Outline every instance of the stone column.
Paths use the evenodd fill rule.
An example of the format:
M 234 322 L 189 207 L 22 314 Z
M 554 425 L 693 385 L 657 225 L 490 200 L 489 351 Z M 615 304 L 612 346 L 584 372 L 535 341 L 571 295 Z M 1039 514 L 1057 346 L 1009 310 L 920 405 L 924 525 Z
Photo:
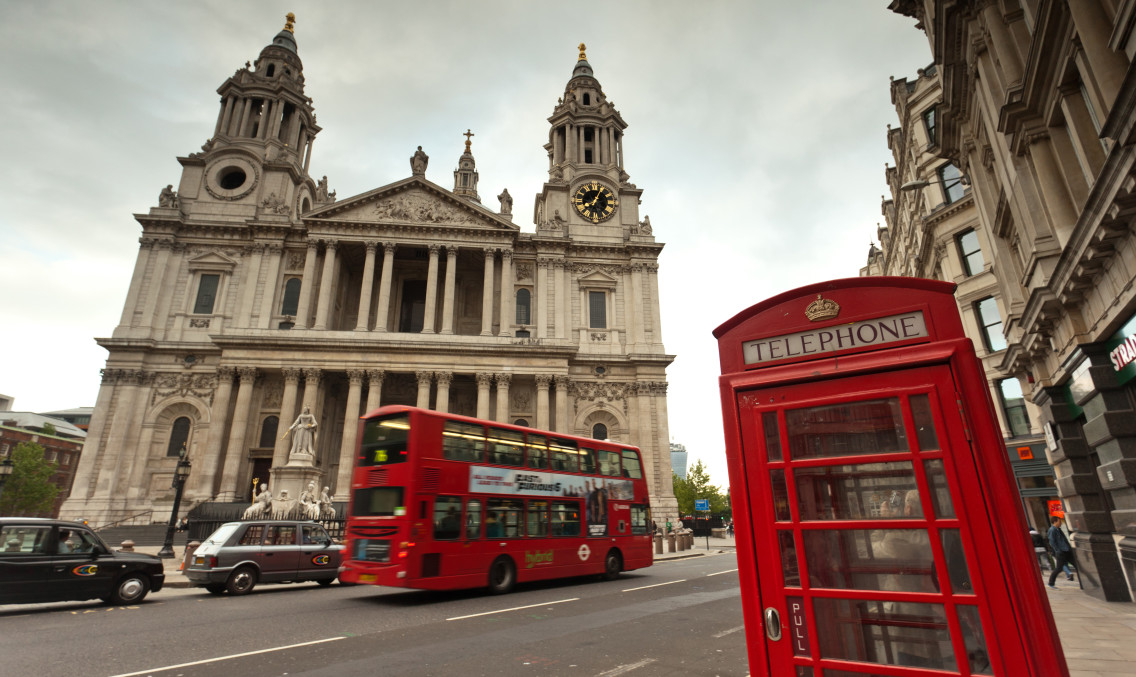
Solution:
M 247 451 L 245 440 L 247 432 L 253 391 L 258 369 L 251 367 L 238 367 L 239 383 L 228 447 L 225 457 L 221 480 L 221 490 L 218 497 L 220 501 L 232 501 L 238 499 L 238 478 L 242 461 L 246 458 Z
M 206 440 L 204 457 L 194 461 L 186 492 L 190 499 L 205 500 L 213 496 L 216 474 L 221 470 L 222 458 L 221 452 L 228 423 L 228 412 L 232 388 L 232 383 L 236 370 L 230 366 L 222 366 L 217 368 L 217 389 L 211 410 L 210 424 Z
M 550 374 L 537 374 L 535 377 L 537 388 L 537 396 L 536 427 L 545 430 L 549 428 L 550 411 L 549 410 L 549 388 L 553 378 Z
M 320 383 L 322 374 L 322 370 L 318 368 L 303 368 L 305 386 L 302 403 L 303 407 L 307 407 L 315 411 L 318 398 Z M 287 423 L 291 425 L 292 419 Z
M 336 253 L 338 242 L 334 240 L 326 240 L 325 245 L 325 252 L 319 297 L 316 314 L 316 322 L 312 329 L 319 330 L 327 329 L 335 276 L 336 263 Z
M 558 296 L 558 303 L 563 316 L 563 332 L 560 338 L 566 338 L 571 337 L 574 330 L 571 299 L 573 286 L 571 276 L 571 264 L 567 261 L 563 261 L 563 265 L 561 268 L 561 284 Z
M 278 467 L 286 464 L 289 450 L 291 445 L 290 437 L 284 437 L 280 430 L 287 430 L 296 417 L 296 404 L 299 380 L 302 374 L 302 369 L 285 367 L 281 370 L 285 384 L 282 399 L 281 410 L 279 416 L 278 436 L 274 446 L 272 466 Z
M 294 325 L 298 329 L 308 328 L 311 312 L 311 303 L 315 282 L 315 270 L 318 253 L 318 240 L 309 240 L 307 244 L 307 250 L 302 281 L 301 291 Z
M 241 102 L 241 109 L 239 117 L 239 124 L 237 130 L 237 136 L 246 136 L 251 116 L 252 102 L 250 98 L 243 98 Z
M 1078 218 L 1057 163 L 1048 133 L 1041 133 L 1030 138 L 1028 152 L 1031 157 L 1038 188 L 1048 209 L 1049 222 L 1059 242 L 1063 246 L 1067 243 Z
M 548 272 L 549 260 L 542 258 L 537 260 L 537 278 L 535 288 L 534 300 L 536 304 L 536 338 L 545 338 L 547 334 L 549 297 Z
M 453 322 L 455 310 L 455 298 L 457 257 L 458 251 L 456 247 L 449 246 L 446 248 L 447 258 L 442 317 L 442 334 L 453 334 Z
M 509 418 L 509 392 L 511 377 L 511 373 L 499 373 L 495 375 L 496 383 L 496 395 L 497 395 L 495 420 L 501 422 L 507 423 Z
M 369 327 L 369 317 L 373 284 L 376 249 L 378 244 L 375 240 L 365 242 L 366 250 L 365 262 L 358 309 L 356 331 L 367 331 Z
M 97 461 L 106 459 L 107 449 L 99 444 L 108 421 L 108 417 L 120 374 L 119 370 L 103 369 L 101 373 L 101 383 L 85 440 L 83 444 L 69 497 L 65 502 L 61 514 L 65 519 L 82 516 L 72 510 L 81 512 L 84 507 L 81 503 L 92 493 L 91 481 Z
M 511 335 L 511 326 L 516 317 L 512 310 L 512 306 L 514 299 L 513 291 L 512 250 L 503 249 L 501 255 L 502 262 L 501 267 L 500 319 L 499 335 L 505 337 Z
M 227 134 L 228 127 L 230 123 L 234 100 L 234 96 L 227 96 L 223 98 L 224 103 L 222 115 L 218 118 L 218 123 L 215 129 L 214 136 L 224 133 Z
M 639 413 L 638 419 L 639 435 L 638 445 L 645 465 L 644 470 L 646 476 L 650 478 L 649 483 L 652 497 L 661 490 L 659 483 L 662 479 L 654 476 L 655 455 L 662 452 L 656 448 L 655 438 L 651 433 L 654 426 L 651 414 L 651 384 L 647 382 L 636 382 L 635 387 Z M 669 454 L 669 444 L 667 450 Z
M 1087 59 L 1092 72 L 1092 80 L 1099 84 L 1100 96 L 1104 101 L 1114 101 L 1120 92 L 1128 67 L 1123 51 L 1114 51 L 1110 47 L 1110 42 L 1113 31 L 1113 24 L 1099 2 L 1067 2 L 1067 6 L 1080 40 L 1080 45 Z
M 155 241 L 151 239 L 140 239 L 139 254 L 137 258 L 120 321 L 120 327 L 132 327 L 134 313 L 138 310 L 137 306 L 147 265 L 152 253 Z
M 367 413 L 381 406 L 381 394 L 382 386 L 385 375 L 385 371 L 381 369 L 367 369 L 368 383 L 368 396 L 366 406 Z
M 450 388 L 453 378 L 453 373 L 449 371 L 441 371 L 434 374 L 437 387 L 435 411 L 444 413 L 448 413 L 448 405 Z
M 423 327 L 421 333 L 435 334 L 437 288 L 440 245 L 431 243 L 428 247 L 428 265 L 426 294 Z
M 565 305 L 566 298 L 565 269 L 566 262 L 562 259 L 556 259 L 551 262 L 554 270 L 554 301 L 552 301 L 554 330 L 553 334 L 555 338 L 566 338 Z
M 384 258 L 381 274 L 379 298 L 374 331 L 381 332 L 386 332 L 388 323 L 395 249 L 396 245 L 392 242 L 383 242 Z
M 493 281 L 494 271 L 494 248 L 484 248 L 484 265 L 483 288 L 482 311 L 482 323 L 481 336 L 492 336 L 493 295 L 494 287 Z
M 632 317 L 625 323 L 632 334 L 627 338 L 630 344 L 641 345 L 644 341 L 644 332 L 645 316 L 643 308 L 643 264 L 634 262 L 631 266 L 631 287 L 630 291 L 632 304 Z
M 415 372 L 418 386 L 416 406 L 424 409 L 429 409 L 431 385 L 433 378 L 433 373 L 429 371 L 420 370 Z
M 577 162 L 575 127 L 569 122 L 565 127 L 565 134 L 566 156 L 567 161 L 573 163 Z
M 128 454 L 126 440 L 130 432 L 130 423 L 136 412 L 135 404 L 138 394 L 149 375 L 142 371 L 128 370 L 122 372 L 118 382 L 117 401 L 94 493 L 95 498 L 115 498 L 113 491 L 117 479 L 123 473 L 124 457 Z
M 155 312 L 159 298 L 164 290 L 164 278 L 169 266 L 170 255 L 174 243 L 170 240 L 159 240 L 154 244 L 157 248 L 157 255 L 150 273 L 142 315 L 138 326 L 152 328 L 155 323 Z
M 266 248 L 269 264 L 265 279 L 257 326 L 264 328 L 270 328 L 276 299 L 275 294 L 279 286 L 280 269 L 284 253 L 282 245 L 277 243 L 269 243 Z
M 572 427 L 569 418 L 568 395 L 570 382 L 570 378 L 566 375 L 557 375 L 554 377 L 555 391 L 555 411 L 556 413 L 555 430 L 567 434 L 572 434 Z
M 258 285 L 263 255 L 264 245 L 260 243 L 255 243 L 246 252 L 247 265 L 240 282 L 241 290 L 241 297 L 234 324 L 237 327 L 251 327 L 252 312 L 255 293 Z
M 338 500 L 347 500 L 355 458 L 355 448 L 358 440 L 359 412 L 362 385 L 365 372 L 362 370 L 348 369 L 349 387 L 336 482 L 334 491 Z
M 998 63 L 1002 69 L 1006 84 L 1010 86 L 1021 81 L 1022 73 L 1022 63 L 1013 40 L 1008 29 L 1005 24 L 1001 9 L 993 5 L 989 5 L 982 11 L 996 57 Z
M 492 373 L 479 372 L 476 375 L 478 389 L 477 402 L 477 413 L 476 417 L 482 419 L 488 419 L 490 408 L 490 386 L 492 382 Z
M 647 302 L 650 304 L 650 314 L 652 321 L 651 329 L 653 338 L 652 344 L 662 349 L 662 335 L 660 301 L 658 281 L 658 264 L 647 264 L 645 268 L 648 274 L 647 286 L 649 298 Z

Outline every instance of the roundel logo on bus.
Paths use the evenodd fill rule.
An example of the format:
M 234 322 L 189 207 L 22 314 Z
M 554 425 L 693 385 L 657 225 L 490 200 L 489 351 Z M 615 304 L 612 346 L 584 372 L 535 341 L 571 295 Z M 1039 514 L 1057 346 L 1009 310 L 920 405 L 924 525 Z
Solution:
M 312 557 L 311 561 L 314 565 L 319 566 L 324 566 L 330 563 L 330 559 L 329 555 L 325 554 L 319 554 Z
M 92 576 L 98 573 L 98 565 L 94 564 L 86 564 L 75 567 L 72 571 L 75 575 L 82 576 Z
M 587 561 L 590 556 L 590 547 L 586 544 L 582 544 L 578 550 L 578 556 L 581 561 Z

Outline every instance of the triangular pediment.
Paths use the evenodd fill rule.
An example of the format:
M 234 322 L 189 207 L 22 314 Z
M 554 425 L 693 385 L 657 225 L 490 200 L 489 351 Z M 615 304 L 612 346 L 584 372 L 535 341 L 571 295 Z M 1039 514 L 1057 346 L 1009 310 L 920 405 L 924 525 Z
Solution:
M 211 250 L 187 258 L 187 264 L 191 270 L 206 269 L 233 269 L 237 264 L 237 260 L 229 257 L 216 250 Z
M 577 278 L 581 287 L 613 287 L 618 283 L 615 277 L 597 268 Z
M 394 225 L 453 226 L 515 231 L 520 229 L 506 218 L 419 177 L 411 178 L 327 205 L 318 208 L 304 215 L 304 221 L 388 224 Z

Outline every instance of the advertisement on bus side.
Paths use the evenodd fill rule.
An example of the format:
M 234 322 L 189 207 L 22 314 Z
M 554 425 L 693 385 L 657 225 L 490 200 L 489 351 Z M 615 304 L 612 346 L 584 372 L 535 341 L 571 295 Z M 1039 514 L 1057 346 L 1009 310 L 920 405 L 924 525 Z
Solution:
M 607 536 L 607 503 L 612 500 L 634 500 L 633 483 L 629 480 L 598 477 L 587 477 L 549 472 L 481 466 L 470 466 L 469 489 L 471 493 L 557 497 L 574 497 L 584 499 L 585 513 L 589 536 Z

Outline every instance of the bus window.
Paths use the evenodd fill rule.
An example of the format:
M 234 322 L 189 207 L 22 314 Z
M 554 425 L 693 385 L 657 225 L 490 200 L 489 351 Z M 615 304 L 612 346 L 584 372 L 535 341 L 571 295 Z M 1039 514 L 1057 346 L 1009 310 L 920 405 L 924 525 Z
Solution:
M 537 469 L 543 469 L 547 467 L 547 459 L 548 455 L 547 442 L 547 438 L 542 435 L 529 434 L 527 446 L 527 467 Z
M 460 538 L 461 532 L 461 497 L 454 497 L 438 496 L 434 502 L 434 540 L 455 540 Z
M 647 506 L 643 505 L 632 505 L 630 508 L 631 528 L 632 534 L 648 534 L 648 513 Z
M 489 518 L 487 522 L 487 537 L 515 538 L 520 536 L 522 505 L 522 501 L 507 499 L 488 499 L 487 506 Z M 497 525 L 491 529 L 494 518 Z
M 353 503 L 353 515 L 365 517 L 405 515 L 406 511 L 403 502 L 403 489 L 399 487 L 375 487 L 356 490 Z
M 580 525 L 580 510 L 578 502 L 571 502 L 553 501 L 552 506 L 551 524 L 553 536 L 579 536 L 581 532 Z
M 480 539 L 482 515 L 481 514 L 481 501 L 478 499 L 470 499 L 467 504 L 466 523 L 466 538 L 470 540 Z
M 600 474 L 610 476 L 619 476 L 621 472 L 619 454 L 612 451 L 598 450 L 598 462 Z
M 595 457 L 596 453 L 593 449 L 581 448 L 579 454 L 580 472 L 592 474 L 596 472 L 596 462 Z
M 506 465 L 523 466 L 523 433 L 504 429 L 490 428 L 489 433 L 489 462 L 497 464 Z
M 546 537 L 548 534 L 549 518 L 548 511 L 548 501 L 542 500 L 529 500 L 528 505 L 526 535 L 530 537 Z
M 359 466 L 382 465 L 403 462 L 407 459 L 407 441 L 410 427 L 408 415 L 406 413 L 368 420 L 365 425 L 360 445 Z
M 485 442 L 485 432 L 483 426 L 453 421 L 445 421 L 443 435 L 443 455 L 444 459 L 471 462 L 481 462 L 484 454 Z
M 637 453 L 632 450 L 626 449 L 622 451 L 623 461 L 623 477 L 638 479 L 642 479 L 641 463 Z
M 553 438 L 550 442 L 550 469 L 557 471 L 568 471 L 575 472 L 579 470 L 577 458 L 579 454 L 576 443 L 573 441 Z

